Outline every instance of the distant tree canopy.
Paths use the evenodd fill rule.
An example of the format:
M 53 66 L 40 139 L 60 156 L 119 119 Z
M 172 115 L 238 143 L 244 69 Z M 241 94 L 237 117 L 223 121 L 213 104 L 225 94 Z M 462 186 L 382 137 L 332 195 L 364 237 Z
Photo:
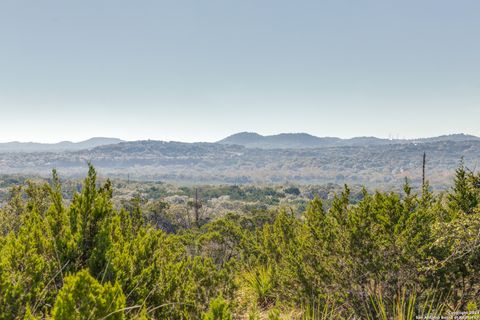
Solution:
M 113 188 L 110 181 L 98 184 L 95 169 L 91 166 L 80 191 L 68 203 L 63 199 L 61 182 L 55 171 L 49 184 L 28 183 L 12 188 L 8 203 L 0 210 L 0 319 L 256 319 L 414 319 L 413 315 L 438 315 L 457 310 L 470 310 L 480 306 L 480 176 L 467 169 L 462 162 L 457 169 L 452 189 L 446 193 L 435 195 L 426 187 L 417 195 L 406 181 L 403 194 L 364 191 L 353 203 L 348 186 L 334 198 L 327 209 L 318 197 L 311 201 L 302 214 L 281 208 L 275 212 L 253 211 L 249 214 L 230 213 L 225 216 L 188 225 L 167 214 L 168 204 L 160 200 L 145 205 L 137 196 L 118 209 L 112 203 Z M 288 194 L 298 194 L 298 188 L 290 187 L 283 190 Z M 232 196 L 242 190 L 227 188 Z M 276 191 L 265 190 L 266 197 Z

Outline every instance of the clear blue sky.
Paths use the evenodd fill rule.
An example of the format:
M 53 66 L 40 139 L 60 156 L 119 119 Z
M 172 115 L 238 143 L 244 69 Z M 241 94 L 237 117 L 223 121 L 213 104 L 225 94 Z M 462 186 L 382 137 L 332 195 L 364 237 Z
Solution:
M 237 131 L 254 131 L 264 134 L 284 132 L 307 132 L 315 135 L 349 137 L 362 135 L 412 137 L 422 137 L 459 132 L 480 135 L 480 0 L 317 0 L 311 1 L 293 0 L 127 0 L 0 0 L 0 142 L 13 140 L 53 142 L 66 139 L 76 141 L 95 136 L 113 136 L 131 140 L 144 138 L 189 141 L 214 141 Z

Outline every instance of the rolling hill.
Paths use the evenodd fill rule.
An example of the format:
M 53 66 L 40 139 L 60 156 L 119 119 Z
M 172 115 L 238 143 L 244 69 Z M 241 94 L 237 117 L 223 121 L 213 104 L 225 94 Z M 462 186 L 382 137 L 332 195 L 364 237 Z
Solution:
M 113 138 L 96 137 L 80 142 L 61 141 L 63 142 L 49 144 L 47 143 L 25 142 L 14 142 L 0 143 L 0 152 L 44 152 L 67 151 L 73 151 L 78 150 L 89 149 L 104 145 L 116 144 L 122 142 L 122 139 Z
M 318 137 L 305 133 L 283 133 L 275 135 L 262 136 L 260 134 L 248 132 L 241 132 L 227 137 L 219 141 L 220 144 L 235 145 L 240 145 L 249 148 L 274 149 L 289 149 L 316 148 L 342 146 L 361 146 L 384 145 L 412 143 L 422 143 L 448 141 L 480 141 L 480 138 L 475 136 L 462 134 L 445 135 L 437 137 L 417 139 L 407 140 L 409 139 L 385 139 L 373 137 L 356 137 L 348 139 L 343 139 L 335 137 Z
M 418 142 L 377 145 L 327 146 L 319 148 L 286 148 L 269 149 L 247 148 L 243 146 L 214 143 L 188 143 L 155 141 L 144 141 L 124 142 L 96 147 L 88 150 L 48 152 L 16 153 L 0 153 L 0 172 L 7 174 L 37 174 L 48 176 L 52 168 L 57 168 L 60 174 L 66 177 L 78 177 L 84 175 L 89 161 L 95 165 L 101 174 L 113 177 L 128 178 L 138 180 L 159 180 L 179 183 L 224 184 L 272 183 L 279 184 L 290 182 L 306 184 L 343 183 L 365 185 L 376 188 L 401 186 L 405 177 L 409 177 L 414 185 L 420 185 L 423 152 L 427 153 L 427 177 L 436 189 L 447 188 L 462 156 L 468 167 L 475 168 L 480 155 L 480 141 L 474 140 Z

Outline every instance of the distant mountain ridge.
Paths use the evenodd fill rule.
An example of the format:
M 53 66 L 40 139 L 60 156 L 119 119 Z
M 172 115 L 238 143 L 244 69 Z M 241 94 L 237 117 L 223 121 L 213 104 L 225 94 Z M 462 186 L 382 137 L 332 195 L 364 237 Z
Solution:
M 116 144 L 124 141 L 117 138 L 95 137 L 84 141 L 78 142 L 63 141 L 58 143 L 47 143 L 25 142 L 16 142 L 18 141 L 4 143 L 0 143 L 0 152 L 46 152 L 69 151 L 75 151 L 87 149 L 91 149 L 99 146 Z
M 225 145 L 237 145 L 247 148 L 270 149 L 306 149 L 336 147 L 351 146 L 360 146 L 360 147 L 402 144 L 416 144 L 436 142 L 447 142 L 480 141 L 480 138 L 472 135 L 460 134 L 443 135 L 438 137 L 411 139 L 388 139 L 373 137 L 356 137 L 348 139 L 344 139 L 336 137 L 319 137 L 306 133 L 282 133 L 274 135 L 262 135 L 252 132 L 241 132 L 227 137 L 212 144 Z M 88 150 L 104 146 L 114 145 L 127 142 L 117 138 L 99 137 L 95 137 L 84 141 L 78 142 L 63 141 L 57 143 L 15 142 L 0 143 L 0 153 L 9 152 L 19 153 L 38 152 L 55 152 Z
M 218 144 L 235 145 L 239 145 L 249 148 L 272 149 L 291 149 L 314 148 L 348 146 L 368 146 L 396 144 L 415 143 L 440 142 L 445 141 L 480 141 L 480 138 L 472 135 L 460 134 L 444 135 L 430 138 L 410 139 L 385 139 L 374 137 L 356 137 L 348 139 L 343 139 L 336 137 L 319 137 L 304 133 L 283 133 L 275 135 L 270 135 L 264 136 L 257 133 L 249 132 L 241 132 L 227 137 L 217 142 Z

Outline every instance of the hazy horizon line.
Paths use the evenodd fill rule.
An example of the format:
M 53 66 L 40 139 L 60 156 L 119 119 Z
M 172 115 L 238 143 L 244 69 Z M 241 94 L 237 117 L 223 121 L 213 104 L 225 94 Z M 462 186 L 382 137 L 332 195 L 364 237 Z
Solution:
M 41 144 L 77 143 L 84 142 L 93 139 L 118 139 L 124 142 L 145 141 L 151 140 L 154 141 L 177 142 L 190 143 L 215 143 L 234 135 L 242 133 L 250 133 L 257 134 L 264 137 L 280 135 L 281 134 L 305 134 L 320 138 L 338 138 L 344 140 L 359 138 L 373 138 L 389 140 L 414 140 L 434 138 L 443 136 L 460 135 L 479 137 L 479 135 L 466 132 L 443 133 L 435 135 L 413 137 L 396 134 L 389 134 L 388 136 L 376 135 L 361 135 L 348 136 L 326 135 L 319 135 L 306 132 L 294 131 L 290 132 L 286 131 L 275 133 L 268 133 L 264 134 L 256 131 L 241 131 L 225 135 L 219 138 L 204 140 L 198 140 L 190 139 L 186 140 L 180 139 L 172 139 L 157 137 L 144 137 L 128 138 L 106 135 L 99 135 L 91 136 L 88 138 L 66 139 L 50 140 L 10 140 L 0 139 L 0 144 L 15 143 L 29 144 L 27 143 Z

